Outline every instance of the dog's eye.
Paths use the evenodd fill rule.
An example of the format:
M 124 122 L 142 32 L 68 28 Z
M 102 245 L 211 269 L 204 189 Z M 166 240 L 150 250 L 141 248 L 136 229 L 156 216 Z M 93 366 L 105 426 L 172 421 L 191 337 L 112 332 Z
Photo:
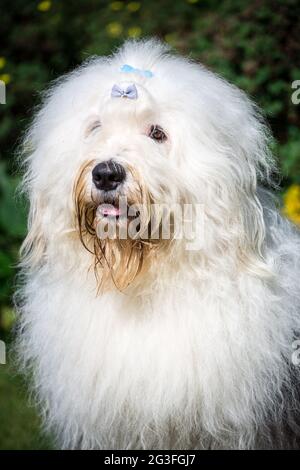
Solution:
M 97 129 L 101 127 L 101 122 L 98 120 L 96 120 L 89 124 L 89 125 L 86 130 L 86 135 L 90 135 L 92 133 Z
M 152 125 L 149 132 L 149 137 L 158 142 L 163 142 L 167 140 L 167 136 L 161 127 L 157 125 Z

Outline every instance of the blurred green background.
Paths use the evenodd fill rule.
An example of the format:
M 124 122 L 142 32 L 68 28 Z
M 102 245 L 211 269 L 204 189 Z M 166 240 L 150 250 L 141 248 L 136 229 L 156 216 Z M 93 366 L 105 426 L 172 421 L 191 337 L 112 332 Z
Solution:
M 300 224 L 300 106 L 292 103 L 292 82 L 300 79 L 300 0 L 211 0 L 111 1 L 92 0 L 62 1 L 1 0 L 0 45 L 0 80 L 6 83 L 7 104 L 0 104 L 0 329 L 0 338 L 6 341 L 9 351 L 11 329 L 14 319 L 11 298 L 14 288 L 15 266 L 17 262 L 20 243 L 26 231 L 26 203 L 15 198 L 15 191 L 20 178 L 15 162 L 14 156 L 35 105 L 39 103 L 39 93 L 49 81 L 70 70 L 91 55 L 109 53 L 126 38 L 136 38 L 155 35 L 165 40 L 180 51 L 200 61 L 246 91 L 262 107 L 275 135 L 276 141 L 274 148 L 282 171 L 283 211 L 296 222 Z M 39 429 L 39 420 L 33 408 L 29 406 L 21 378 L 13 374 L 9 362 L 5 365 L 0 365 L 0 449 L 33 449 L 52 448 L 51 439 L 43 437 Z

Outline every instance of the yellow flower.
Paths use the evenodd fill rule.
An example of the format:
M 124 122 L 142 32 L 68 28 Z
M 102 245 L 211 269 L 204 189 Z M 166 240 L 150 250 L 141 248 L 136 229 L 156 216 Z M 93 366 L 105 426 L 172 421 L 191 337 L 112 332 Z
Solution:
M 294 222 L 300 224 L 300 185 L 294 184 L 289 187 L 284 196 L 284 206 L 283 210 L 284 214 Z
M 141 33 L 142 33 L 142 29 L 140 27 L 136 26 L 132 27 L 131 26 L 128 30 L 128 37 L 132 38 L 136 38 L 140 37 Z
M 4 67 L 6 64 L 6 59 L 4 57 L 0 57 L 0 69 L 4 68 Z
M 118 11 L 122 9 L 123 7 L 123 2 L 121 1 L 115 1 L 111 3 L 110 4 L 110 8 L 114 11 Z
M 9 82 L 10 84 L 11 78 L 10 74 L 6 74 L 8 73 L 0 75 L 0 80 L 2 81 L 7 85 Z
M 41 2 L 40 2 L 37 7 L 38 10 L 42 12 L 44 12 L 48 11 L 51 7 L 51 1 L 46 0 Z
M 131 12 L 135 12 L 139 10 L 141 6 L 140 2 L 130 2 L 129 4 L 128 2 L 127 9 Z
M 4 307 L 3 310 L 2 321 L 2 325 L 4 329 L 5 330 L 9 330 L 12 326 L 15 321 L 15 313 L 13 309 L 6 307 Z
M 113 23 L 109 23 L 106 27 L 107 34 L 112 37 L 118 37 L 122 34 L 123 28 L 121 24 L 117 22 L 111 22 Z

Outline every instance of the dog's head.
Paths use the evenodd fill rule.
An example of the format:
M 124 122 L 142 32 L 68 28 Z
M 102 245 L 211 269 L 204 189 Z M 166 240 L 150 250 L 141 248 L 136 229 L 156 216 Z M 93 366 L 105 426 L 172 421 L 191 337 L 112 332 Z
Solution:
M 206 259 L 218 258 L 234 247 L 237 259 L 251 265 L 259 260 L 264 231 L 261 206 L 256 195 L 257 180 L 267 178 L 272 168 L 272 161 L 267 147 L 268 134 L 258 112 L 243 93 L 197 64 L 170 54 L 167 47 L 155 41 L 127 42 L 113 57 L 93 59 L 60 81 L 51 88 L 25 142 L 30 151 L 25 182 L 29 189 L 31 202 L 30 229 L 24 248 L 29 264 L 34 266 L 40 264 L 42 260 L 69 257 L 71 245 L 74 256 L 80 258 L 76 241 L 80 240 L 82 249 L 92 254 L 96 271 L 103 280 L 107 271 L 119 288 L 125 288 L 151 261 L 151 254 L 165 253 L 182 244 L 182 237 L 178 237 L 178 212 L 181 225 L 185 219 L 183 206 L 190 206 L 189 216 L 196 217 L 195 205 L 202 206 L 202 232 L 201 252 Z M 163 237 L 163 228 L 169 234 Z M 163 227 L 165 219 L 168 227 Z
M 171 207 L 176 201 L 181 203 L 186 196 L 187 183 L 182 181 L 179 169 L 170 160 L 172 145 L 172 139 L 169 135 L 172 117 L 159 101 L 154 89 L 151 93 L 147 88 L 144 72 L 151 74 L 149 80 L 155 78 L 150 71 L 134 71 L 124 72 L 122 67 L 116 70 L 117 84 L 108 83 L 106 96 L 98 108 L 83 124 L 83 132 L 81 163 L 74 183 L 74 198 L 78 229 L 83 246 L 93 253 L 96 265 L 101 269 L 108 267 L 113 280 L 118 287 L 122 288 L 132 281 L 149 260 L 150 253 L 166 247 L 174 235 L 171 217 L 173 213 Z M 162 227 L 163 218 L 169 230 L 168 237 L 163 238 Z M 132 81 L 123 81 L 129 74 Z

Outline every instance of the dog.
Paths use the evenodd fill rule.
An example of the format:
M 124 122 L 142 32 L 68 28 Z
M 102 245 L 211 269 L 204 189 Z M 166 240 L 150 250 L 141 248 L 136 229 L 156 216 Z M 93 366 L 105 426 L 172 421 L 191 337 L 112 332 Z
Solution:
M 257 106 L 241 91 L 201 65 L 177 55 L 157 39 L 127 41 L 113 56 L 92 58 L 74 71 L 59 79 L 49 88 L 25 138 L 21 159 L 25 171 L 23 187 L 30 201 L 29 229 L 21 250 L 22 281 L 17 297 L 17 350 L 20 366 L 30 374 L 33 389 L 46 429 L 54 434 L 57 446 L 63 449 L 239 449 L 294 448 L 299 444 L 299 370 L 294 355 L 300 328 L 300 298 L 298 286 L 300 275 L 300 239 L 298 230 L 281 215 L 273 195 L 276 184 L 276 164 L 270 150 L 271 134 Z

